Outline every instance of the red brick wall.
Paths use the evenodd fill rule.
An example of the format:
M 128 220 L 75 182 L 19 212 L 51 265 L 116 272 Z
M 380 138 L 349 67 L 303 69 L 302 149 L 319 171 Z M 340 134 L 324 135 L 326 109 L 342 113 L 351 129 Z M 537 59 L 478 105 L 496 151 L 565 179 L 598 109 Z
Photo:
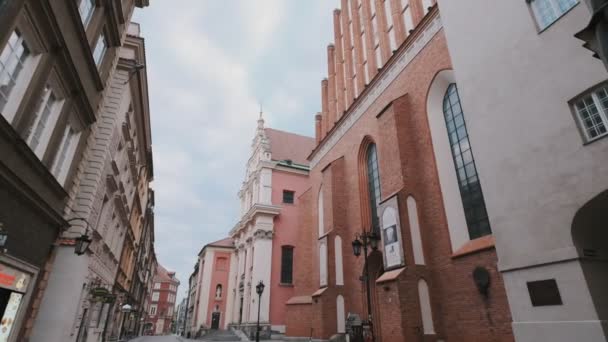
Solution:
M 312 318 L 313 312 L 311 304 L 293 304 L 291 305 L 287 305 L 286 316 L 285 320 L 286 324 L 286 336 L 297 337 L 309 337 L 311 332 L 312 322 Z
M 453 258 L 426 112 L 426 95 L 435 75 L 440 71 L 452 68 L 444 36 L 441 30 L 358 120 L 311 172 L 312 212 L 313 276 L 312 293 L 318 288 L 317 214 L 316 195 L 322 183 L 326 193 L 324 198 L 326 231 L 331 230 L 328 235 L 329 287 L 312 303 L 314 337 L 327 338 L 336 333 L 336 296 L 342 293 L 345 299 L 345 313 L 354 312 L 366 318 L 365 294 L 360 277 L 363 267 L 363 258 L 355 258 L 350 250 L 350 243 L 355 234 L 364 228 L 368 209 L 361 197 L 368 190 L 360 188 L 360 178 L 359 149 L 366 136 L 377 144 L 381 183 L 381 195 L 383 200 L 394 194 L 398 196 L 401 227 L 407 269 L 393 282 L 379 285 L 374 295 L 380 324 L 376 328 L 379 341 L 411 341 L 445 339 L 451 341 L 512 341 L 511 320 L 502 279 L 496 268 L 496 255 L 493 249 Z M 414 263 L 407 212 L 406 199 L 410 195 L 416 198 L 426 266 L 418 266 Z M 423 337 L 418 290 L 418 280 L 425 278 L 429 288 L 436 335 Z M 477 266 L 483 266 L 491 271 L 492 283 L 488 300 L 480 295 L 473 282 L 471 272 Z M 333 239 L 337 233 L 343 238 L 344 286 L 335 286 Z

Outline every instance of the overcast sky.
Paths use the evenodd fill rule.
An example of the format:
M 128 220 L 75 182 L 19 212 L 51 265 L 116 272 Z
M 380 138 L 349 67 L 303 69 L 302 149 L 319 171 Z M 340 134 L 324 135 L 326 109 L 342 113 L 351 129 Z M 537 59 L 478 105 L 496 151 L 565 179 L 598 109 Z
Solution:
M 152 0 L 150 6 L 136 11 L 134 21 L 139 22 L 145 39 L 151 113 L 154 161 L 155 217 L 156 251 L 159 262 L 168 269 L 176 271 L 181 282 L 179 300 L 184 296 L 188 279 L 199 251 L 205 244 L 225 237 L 238 220 L 239 204 L 237 194 L 245 174 L 245 165 L 255 131 L 257 116 L 262 102 L 267 126 L 312 136 L 314 132 L 314 114 L 320 110 L 320 81 L 327 73 L 326 47 L 333 37 L 333 11 L 339 0 Z

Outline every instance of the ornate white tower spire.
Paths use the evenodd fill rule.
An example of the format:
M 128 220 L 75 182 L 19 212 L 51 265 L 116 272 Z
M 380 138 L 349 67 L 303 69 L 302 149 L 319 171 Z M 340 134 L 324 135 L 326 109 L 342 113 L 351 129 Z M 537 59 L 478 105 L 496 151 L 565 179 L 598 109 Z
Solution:
M 260 133 L 261 130 L 263 133 L 264 126 L 265 120 L 264 122 L 263 115 L 263 108 L 261 103 L 260 105 L 260 110 L 259 117 L 257 123 L 258 121 L 258 136 Z

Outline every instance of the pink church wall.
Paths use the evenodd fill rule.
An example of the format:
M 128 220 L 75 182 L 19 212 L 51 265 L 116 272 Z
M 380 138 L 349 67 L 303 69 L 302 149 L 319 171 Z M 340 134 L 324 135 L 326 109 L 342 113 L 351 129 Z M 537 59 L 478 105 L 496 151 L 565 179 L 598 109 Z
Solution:
M 213 262 L 212 271 L 208 301 L 208 305 L 207 316 L 205 320 L 207 326 L 211 328 L 212 318 L 212 314 L 216 305 L 218 305 L 221 313 L 220 317 L 219 328 L 223 329 L 227 314 L 226 302 L 229 294 L 228 292 L 228 288 L 230 269 L 230 262 L 231 252 L 222 252 L 221 250 L 215 249 L 214 257 L 212 261 Z M 216 299 L 216 288 L 219 283 L 222 287 L 222 294 L 220 299 Z M 223 266 L 218 267 L 218 259 L 224 258 Z
M 274 225 L 274 230 L 272 258 L 271 279 L 270 320 L 272 325 L 285 325 L 286 321 L 286 301 L 294 295 L 294 287 L 290 285 L 280 285 L 281 267 L 281 247 L 287 245 L 294 247 L 294 259 L 298 257 L 298 236 L 297 232 L 298 222 L 298 208 L 299 204 L 298 197 L 306 191 L 309 187 L 308 176 L 287 172 L 273 170 L 272 177 L 272 204 L 277 205 L 282 207 L 280 215 L 275 218 Z M 283 203 L 283 190 L 295 191 L 294 200 L 294 204 L 287 204 Z M 294 268 L 293 273 L 297 272 Z

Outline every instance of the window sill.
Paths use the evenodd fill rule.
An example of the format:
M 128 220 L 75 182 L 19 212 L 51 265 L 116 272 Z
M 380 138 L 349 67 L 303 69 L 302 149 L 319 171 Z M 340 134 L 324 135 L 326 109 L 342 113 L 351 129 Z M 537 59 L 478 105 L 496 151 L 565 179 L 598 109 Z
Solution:
M 601 139 L 608 137 L 608 133 L 601 135 L 594 138 L 588 140 L 583 143 L 583 146 L 586 146 L 591 144 L 599 140 L 603 140 Z
M 483 251 L 494 248 L 495 246 L 495 240 L 493 235 L 488 235 L 470 241 L 463 245 L 462 247 L 452 254 L 451 258 L 453 259 L 461 257 Z
M 279 283 L 279 286 L 282 287 L 294 287 L 293 283 Z

